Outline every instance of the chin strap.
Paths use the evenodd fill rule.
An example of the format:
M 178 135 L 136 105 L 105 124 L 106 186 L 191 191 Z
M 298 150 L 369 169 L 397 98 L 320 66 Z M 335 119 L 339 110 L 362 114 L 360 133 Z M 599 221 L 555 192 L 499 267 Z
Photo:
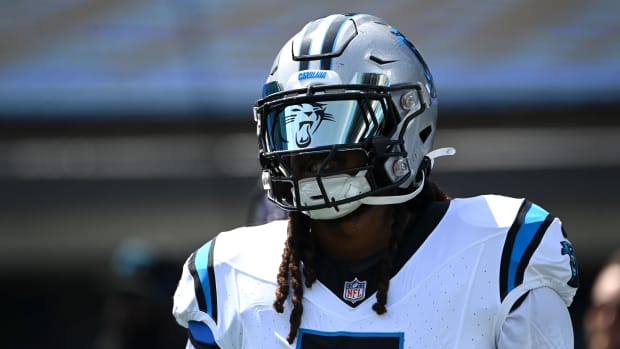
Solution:
M 425 171 L 421 171 L 422 175 L 422 178 L 419 185 L 413 192 L 406 194 L 402 195 L 390 196 L 371 196 L 360 199 L 359 201 L 364 204 L 371 205 L 385 205 L 402 203 L 410 200 L 417 196 L 422 190 L 424 186 L 425 178 Z M 434 163 L 434 159 L 439 157 L 448 156 L 453 156 L 456 152 L 455 148 L 451 147 L 437 149 L 430 152 L 426 155 L 430 160 L 430 168 L 432 169 Z
M 440 148 L 432 151 L 427 154 L 426 156 L 430 159 L 431 163 L 430 165 L 432 170 L 432 168 L 434 164 L 434 159 L 437 158 L 445 156 L 451 156 L 455 155 L 456 151 L 455 148 L 451 147 L 443 147 L 445 148 Z

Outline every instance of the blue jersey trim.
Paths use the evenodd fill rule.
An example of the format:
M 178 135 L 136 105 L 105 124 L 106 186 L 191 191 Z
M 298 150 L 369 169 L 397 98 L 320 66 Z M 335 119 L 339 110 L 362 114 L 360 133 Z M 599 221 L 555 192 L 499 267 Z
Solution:
M 368 344 L 363 342 L 367 340 L 369 341 L 385 339 L 389 340 L 389 338 L 398 342 L 392 342 L 387 349 L 392 348 L 404 349 L 404 332 L 357 332 L 341 331 L 329 332 L 300 328 L 298 335 L 298 339 L 296 349 L 314 348 L 316 346 L 310 345 L 304 346 L 304 335 L 314 336 L 323 338 L 328 341 L 332 340 L 329 338 L 334 338 L 334 346 L 337 342 L 339 348 L 348 349 L 354 347 L 358 349 L 360 344 Z
M 215 243 L 215 239 L 208 242 L 191 255 L 187 265 L 194 280 L 194 286 L 198 305 L 200 310 L 208 314 L 213 320 L 217 322 L 217 300 L 215 276 L 213 265 L 213 251 Z
M 205 300 L 206 300 L 206 311 L 213 319 L 213 309 L 210 278 L 209 275 L 209 258 L 212 245 L 214 241 L 210 241 L 196 251 L 196 257 L 195 262 L 196 266 L 196 270 L 199 276 L 200 281 Z
M 204 344 L 212 345 L 216 344 L 213 333 L 209 327 L 205 324 L 201 322 L 195 321 L 189 321 L 188 328 L 194 340 Z
M 340 331 L 330 332 L 308 329 L 302 329 L 298 332 L 302 333 L 306 333 L 324 336 L 325 337 L 339 336 L 360 337 L 395 337 L 402 338 L 404 334 L 403 332 L 360 332 Z
M 536 204 L 532 204 L 526 214 L 523 223 L 517 232 L 510 259 L 510 263 L 508 271 L 508 287 L 507 291 L 509 292 L 516 287 L 517 272 L 519 265 L 523 259 L 526 251 L 534 239 L 536 233 L 548 215 L 549 213 Z
M 500 280 L 500 297 L 502 301 L 508 293 L 523 282 L 525 271 L 535 251 L 538 247 L 547 229 L 554 219 L 547 211 L 537 205 L 525 200 L 519 209 L 515 220 L 507 233 L 502 254 L 501 260 L 499 280 Z

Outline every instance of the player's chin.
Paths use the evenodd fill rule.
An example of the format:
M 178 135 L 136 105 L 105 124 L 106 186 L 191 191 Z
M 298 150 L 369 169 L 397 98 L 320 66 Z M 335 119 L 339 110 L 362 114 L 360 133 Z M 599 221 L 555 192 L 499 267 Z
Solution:
M 369 205 L 362 204 L 362 205 L 350 213 L 342 217 L 336 219 L 336 221 L 346 222 L 349 221 L 357 220 L 362 217 L 366 215 L 366 213 L 373 207 Z

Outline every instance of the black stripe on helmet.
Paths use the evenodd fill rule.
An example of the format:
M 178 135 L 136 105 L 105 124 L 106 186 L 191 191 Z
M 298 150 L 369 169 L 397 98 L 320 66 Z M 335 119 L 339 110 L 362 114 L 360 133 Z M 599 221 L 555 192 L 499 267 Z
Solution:
M 318 21 L 311 22 L 308 26 L 305 32 L 300 46 L 300 50 L 297 57 L 300 59 L 299 67 L 299 71 L 306 70 L 309 68 L 309 61 L 303 58 L 309 55 L 312 41 L 312 34 L 316 29 L 319 25 L 321 21 L 317 20 Z
M 324 39 L 321 51 L 321 55 L 328 54 L 332 54 L 334 46 L 335 41 L 340 30 L 343 25 L 350 17 L 340 15 L 330 25 L 324 38 Z M 326 70 L 331 69 L 331 64 L 332 60 L 330 55 L 330 58 L 321 59 L 321 69 Z

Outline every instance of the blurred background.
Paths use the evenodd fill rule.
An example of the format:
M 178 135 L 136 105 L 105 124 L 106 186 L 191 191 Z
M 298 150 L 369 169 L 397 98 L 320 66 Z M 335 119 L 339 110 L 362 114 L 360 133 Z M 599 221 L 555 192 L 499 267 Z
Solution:
M 438 161 L 433 177 L 454 197 L 494 193 L 530 198 L 561 218 L 578 254 L 583 284 L 571 308 L 578 348 L 584 348 L 581 323 L 593 278 L 606 257 L 619 245 L 620 135 L 620 2 L 614 0 L 568 1 L 513 0 L 464 2 L 455 0 L 405 1 L 332 0 L 328 1 L 152 0 L 24 0 L 0 3 L 0 272 L 1 300 L 0 347 L 5 348 L 98 348 L 183 347 L 185 333 L 176 327 L 170 313 L 171 298 L 184 258 L 218 232 L 248 223 L 259 173 L 252 109 L 277 51 L 306 21 L 335 12 L 367 12 L 383 18 L 413 40 L 430 66 L 437 84 L 440 106 L 438 146 L 456 146 L 458 155 Z

